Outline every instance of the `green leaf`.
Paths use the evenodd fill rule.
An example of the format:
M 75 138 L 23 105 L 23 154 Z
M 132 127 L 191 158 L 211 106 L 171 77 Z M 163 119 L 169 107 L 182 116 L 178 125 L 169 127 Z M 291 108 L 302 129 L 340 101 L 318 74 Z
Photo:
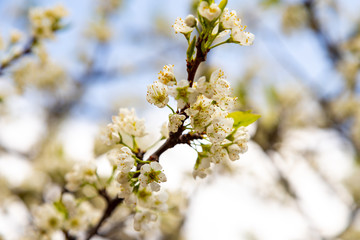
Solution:
M 233 118 L 234 120 L 234 128 L 238 128 L 242 126 L 246 127 L 247 126 L 253 123 L 262 116 L 259 116 L 261 115 L 251 113 L 251 111 L 247 111 L 245 112 L 241 111 L 237 111 L 229 114 L 228 117 Z
M 218 5 L 221 10 L 223 11 L 226 6 L 228 2 L 228 0 L 223 0 L 218 4 L 220 5 Z
M 262 5 L 266 7 L 270 7 L 274 5 L 276 5 L 280 3 L 280 0 L 263 0 L 262 3 Z
M 194 53 L 196 40 L 196 36 L 195 35 L 189 45 L 188 49 L 187 50 L 187 57 L 188 61 L 191 61 L 192 57 Z

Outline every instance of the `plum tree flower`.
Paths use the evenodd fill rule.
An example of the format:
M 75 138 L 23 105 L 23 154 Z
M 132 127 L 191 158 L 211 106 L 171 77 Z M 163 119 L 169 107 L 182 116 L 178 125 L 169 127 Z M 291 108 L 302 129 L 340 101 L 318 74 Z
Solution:
M 56 210 L 56 208 L 52 205 L 47 203 L 43 205 L 36 207 L 33 213 L 34 215 L 34 220 L 36 227 L 46 232 L 52 232 L 58 229 L 62 226 L 63 222 L 63 218 L 60 212 Z
M 134 166 L 135 160 L 134 160 L 132 151 L 127 147 L 123 147 L 120 149 L 115 149 L 111 150 L 108 154 L 108 158 L 113 166 L 117 166 L 120 171 L 124 173 L 128 173 Z
M 220 17 L 220 21 L 224 29 L 231 29 L 233 28 L 241 25 L 241 21 L 237 16 L 237 14 L 235 10 L 229 11 L 228 7 L 227 9 L 226 7 Z
M 174 65 L 165 65 L 163 68 L 163 70 L 159 72 L 158 77 L 159 81 L 165 85 L 170 86 L 176 85 L 176 79 L 173 70 Z
M 55 31 L 60 28 L 59 22 L 62 18 L 68 14 L 67 10 L 61 5 L 58 5 L 53 8 L 46 9 L 42 8 L 34 8 L 30 10 L 29 14 L 33 35 L 39 38 L 54 38 L 54 31 Z
M 146 98 L 148 102 L 155 105 L 160 108 L 162 108 L 166 106 L 169 100 L 169 99 L 167 91 L 167 87 L 163 84 L 158 81 L 155 81 L 155 82 L 147 87 L 147 94 Z
M 187 103 L 192 103 L 196 101 L 197 93 L 195 89 L 190 87 L 189 84 L 190 83 L 186 80 L 182 80 L 178 82 L 177 86 L 173 87 L 174 88 L 169 89 L 169 94 L 174 97 L 177 101 L 178 105 L 176 106 L 180 109 L 184 108 Z
M 182 121 L 186 119 L 185 115 L 176 114 L 173 114 L 169 115 L 169 123 L 168 128 L 170 132 L 176 132 L 181 125 L 182 125 Z
M 241 26 L 237 27 L 234 27 L 232 30 L 232 34 L 231 32 L 232 38 L 235 42 L 239 42 L 241 44 L 239 45 L 248 46 L 252 45 L 255 38 L 254 34 L 253 34 L 249 32 L 243 31 L 246 30 L 242 27 Z
M 145 121 L 142 119 L 137 118 L 135 114 L 135 110 L 133 109 L 130 110 L 125 108 L 121 108 L 120 107 L 118 116 L 114 116 L 113 118 L 113 122 L 115 125 L 116 123 L 120 130 L 121 130 L 125 133 L 131 136 L 140 137 L 142 137 L 146 135 L 145 128 Z
M 197 82 L 197 90 L 208 98 L 212 99 L 217 100 L 223 97 L 226 97 L 230 95 L 230 84 L 225 80 L 224 76 L 224 72 L 220 69 L 218 69 L 211 74 L 210 80 L 208 80 L 204 77 L 199 78 Z
M 201 16 L 205 18 L 210 21 L 212 21 L 216 19 L 220 16 L 221 12 L 221 10 L 217 4 L 213 3 L 209 6 L 209 5 L 207 1 L 201 1 L 199 5 L 198 10 Z
M 72 172 L 69 173 L 65 175 L 65 178 L 67 182 L 66 187 L 67 189 L 71 191 L 75 191 L 84 183 L 95 183 L 97 179 L 96 172 L 97 168 L 94 162 L 85 162 L 87 163 L 82 163 L 75 166 Z
M 222 114 L 217 114 L 217 116 L 213 118 L 211 124 L 207 127 L 206 131 L 207 135 L 210 139 L 211 142 L 219 142 L 225 139 L 225 137 L 231 133 L 234 121 L 232 118 L 228 118 L 221 115 Z
M 173 26 L 172 26 L 174 29 L 176 34 L 177 33 L 187 34 L 192 32 L 194 28 L 194 26 L 189 25 L 188 26 L 186 22 L 189 22 L 189 20 L 185 22 L 182 18 L 178 17 L 175 22 Z
M 138 231 L 144 230 L 145 231 L 150 229 L 150 225 L 152 221 L 153 222 L 157 220 L 157 215 L 153 213 L 150 211 L 140 211 L 142 212 L 137 212 L 134 217 L 134 228 L 137 232 Z
M 250 139 L 250 135 L 248 131 L 245 127 L 242 127 L 238 128 L 234 135 L 234 143 L 238 145 L 240 147 L 240 151 L 241 153 L 245 153 L 248 149 L 248 148 L 247 144 Z
M 191 125 L 195 131 L 199 132 L 203 132 L 207 126 L 211 123 L 212 119 L 212 115 L 216 112 L 216 108 L 214 105 L 212 100 L 203 95 L 201 95 L 196 99 L 198 100 L 187 109 L 184 111 L 190 116 L 191 124 Z
M 160 186 L 159 183 L 162 182 L 166 182 L 167 180 L 166 176 L 165 175 L 161 170 L 162 170 L 162 166 L 157 162 L 151 162 L 150 164 L 146 164 L 141 167 L 140 173 L 141 173 L 139 177 L 140 184 L 143 188 L 149 185 L 151 190 L 156 192 L 160 190 Z

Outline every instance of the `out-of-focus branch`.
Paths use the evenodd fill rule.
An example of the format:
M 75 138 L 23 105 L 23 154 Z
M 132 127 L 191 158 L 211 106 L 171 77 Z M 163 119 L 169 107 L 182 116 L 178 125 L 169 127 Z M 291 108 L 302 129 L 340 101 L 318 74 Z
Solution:
M 333 64 L 336 65 L 342 57 L 341 52 L 336 44 L 332 43 L 326 34 L 321 25 L 316 15 L 315 4 L 315 0 L 305 0 L 303 3 L 304 7 L 308 10 L 309 14 L 309 18 L 310 26 L 315 33 L 319 40 L 324 46 Z
M 102 194 L 102 195 L 106 201 L 107 206 L 102 216 L 97 224 L 92 228 L 88 231 L 88 236 L 87 234 L 86 240 L 90 240 L 93 236 L 97 234 L 100 228 L 105 221 L 111 216 L 113 212 L 118 206 L 120 204 L 125 200 L 122 198 L 115 197 L 114 199 L 110 199 L 108 195 L 107 195 L 105 190 Z
M 34 37 L 31 37 L 26 44 L 23 49 L 19 52 L 14 54 L 11 58 L 4 62 L 0 66 L 0 75 L 2 75 L 4 70 L 8 67 L 12 65 L 14 63 L 19 59 L 24 56 L 32 53 L 33 49 L 33 46 L 36 45 L 37 41 L 38 40 Z

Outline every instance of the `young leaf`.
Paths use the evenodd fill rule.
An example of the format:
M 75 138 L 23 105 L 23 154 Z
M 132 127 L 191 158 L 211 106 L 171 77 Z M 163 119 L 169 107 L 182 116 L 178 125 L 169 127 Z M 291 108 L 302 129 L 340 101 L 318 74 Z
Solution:
M 242 126 L 246 127 L 247 126 L 253 123 L 262 116 L 259 116 L 261 115 L 251 113 L 250 111 L 243 112 L 241 111 L 237 111 L 229 114 L 228 117 L 233 118 L 234 120 L 234 128 L 238 128 Z
M 191 61 L 192 57 L 194 53 L 196 38 L 196 36 L 194 36 L 187 50 L 187 57 L 188 61 Z

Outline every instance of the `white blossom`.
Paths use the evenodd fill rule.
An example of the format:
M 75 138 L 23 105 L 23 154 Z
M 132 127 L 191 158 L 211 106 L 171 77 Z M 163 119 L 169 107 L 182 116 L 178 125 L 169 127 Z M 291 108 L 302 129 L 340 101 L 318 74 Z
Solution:
M 204 131 L 206 126 L 209 125 L 212 119 L 212 114 L 214 114 L 216 110 L 215 106 L 212 104 L 212 100 L 208 98 L 203 95 L 199 95 L 196 102 L 189 107 L 191 108 L 186 109 L 185 112 L 190 116 L 191 124 L 194 130 L 200 132 Z
M 248 148 L 247 144 L 250 138 L 250 134 L 249 134 L 247 129 L 244 127 L 239 127 L 234 135 L 234 141 L 232 141 L 240 147 L 240 149 L 241 153 L 245 153 L 248 149 Z
M 157 220 L 157 215 L 149 211 L 143 210 L 145 211 L 137 212 L 136 213 L 134 217 L 134 229 L 137 231 L 142 231 L 140 230 L 146 231 L 150 229 L 150 225 L 152 221 L 153 222 Z
M 173 29 L 174 27 L 175 33 L 180 33 L 187 34 L 193 31 L 194 27 L 192 26 L 187 25 L 185 21 L 182 18 L 178 17 L 175 22 L 173 26 L 172 25 Z
M 56 230 L 60 229 L 63 223 L 63 217 L 61 213 L 55 209 L 55 207 L 51 204 L 46 204 L 36 207 L 33 213 L 34 221 L 36 227 L 44 231 L 48 232 L 52 232 Z
M 61 202 L 63 203 L 67 210 L 69 215 L 75 215 L 76 213 L 77 204 L 75 198 L 73 194 L 69 193 L 64 193 L 61 197 Z
M 153 194 L 152 193 L 151 189 L 148 188 L 150 187 L 141 187 L 140 185 L 140 187 L 137 193 L 136 192 L 137 201 L 138 201 L 140 206 L 142 207 L 149 208 L 151 207 L 151 198 Z
M 166 202 L 167 202 L 168 198 L 168 194 L 165 192 L 161 192 L 157 194 L 153 194 L 150 199 L 150 203 L 151 209 L 158 211 L 165 212 L 168 210 L 168 206 Z
M 160 190 L 160 186 L 159 183 L 162 182 L 166 182 L 167 180 L 166 176 L 165 175 L 161 170 L 162 170 L 162 166 L 157 162 L 152 162 L 149 164 L 145 164 L 141 167 L 140 172 L 139 180 L 142 187 L 146 187 L 149 185 L 151 190 L 156 192 Z
M 229 112 L 233 110 L 235 106 L 237 98 L 238 97 L 230 97 L 224 96 L 222 97 L 218 97 L 216 101 L 218 106 L 223 110 Z
M 204 178 L 206 177 L 210 167 L 211 158 L 209 157 L 205 157 L 200 159 L 200 164 L 196 167 L 198 168 L 194 169 L 192 174 L 194 179 L 196 179 L 196 177 Z
M 227 148 L 228 150 L 229 159 L 233 161 L 240 159 L 240 158 L 239 154 L 243 152 L 242 151 L 238 144 L 233 144 L 231 145 Z
M 174 65 L 166 65 L 162 68 L 164 69 L 158 73 L 158 77 L 159 81 L 165 85 L 170 86 L 176 85 L 176 79 L 173 70 Z
M 255 38 L 254 34 L 253 34 L 249 32 L 244 31 L 244 28 L 241 26 L 236 27 L 232 28 L 232 33 L 231 33 L 233 40 L 240 43 L 240 45 L 247 46 L 248 46 L 252 45 Z
M 135 160 L 134 160 L 132 151 L 127 147 L 123 147 L 120 149 L 113 149 L 109 152 L 107 156 L 109 160 L 113 166 L 117 166 L 120 171 L 124 173 L 128 173 L 134 166 Z
M 97 180 L 96 171 L 97 168 L 94 162 L 90 161 L 92 162 L 81 163 L 76 165 L 72 172 L 66 174 L 65 176 L 66 182 L 67 180 L 66 188 L 71 191 L 75 191 L 79 188 L 82 183 L 93 183 Z
M 235 10 L 229 11 L 228 7 L 227 9 L 226 7 L 220 17 L 220 21 L 224 29 L 231 29 L 237 26 L 240 26 L 241 24 L 241 20 L 238 18 Z
M 170 132 L 177 132 L 179 127 L 182 125 L 182 121 L 186 118 L 185 115 L 175 114 L 170 114 L 169 117 L 169 123 L 168 128 Z
M 206 132 L 207 136 L 209 137 L 211 142 L 220 142 L 225 139 L 225 137 L 231 133 L 234 122 L 235 121 L 231 118 L 224 117 L 222 114 L 217 114 L 212 120 L 211 124 L 207 127 Z
M 155 105 L 160 108 L 162 108 L 166 106 L 169 100 L 168 94 L 167 91 L 167 86 L 158 81 L 155 81 L 155 82 L 147 87 L 147 93 L 146 98 L 148 102 Z
M 120 107 L 118 116 L 113 116 L 113 123 L 118 125 L 119 129 L 123 131 L 125 133 L 132 136 L 138 137 L 142 137 L 146 135 L 145 128 L 145 121 L 142 119 L 137 118 L 135 114 L 135 110 L 133 109 L 130 110 L 125 108 L 121 108 Z
M 191 104 L 196 101 L 196 98 L 198 94 L 197 91 L 189 86 L 189 82 L 186 80 L 182 80 L 178 82 L 177 86 L 173 87 L 174 88 L 169 89 L 169 94 L 174 97 L 177 101 L 177 107 L 180 109 L 184 108 L 188 102 L 189 103 Z
M 209 6 L 209 4 L 205 1 L 201 1 L 199 5 L 198 10 L 201 16 L 209 20 L 210 21 L 212 21 L 216 19 L 220 16 L 221 12 L 221 10 L 218 6 L 217 4 L 213 3 Z
M 229 96 L 231 92 L 230 89 L 230 84 L 225 80 L 224 73 L 220 68 L 212 73 L 209 81 L 204 77 L 199 78 L 197 82 L 197 90 L 201 93 L 205 95 L 207 97 L 212 99 L 217 100 L 221 98 Z
M 229 160 L 229 156 L 226 148 L 224 147 L 219 143 L 216 143 L 211 146 L 211 158 L 212 162 L 216 163 L 217 164 L 221 162 L 223 162 Z

